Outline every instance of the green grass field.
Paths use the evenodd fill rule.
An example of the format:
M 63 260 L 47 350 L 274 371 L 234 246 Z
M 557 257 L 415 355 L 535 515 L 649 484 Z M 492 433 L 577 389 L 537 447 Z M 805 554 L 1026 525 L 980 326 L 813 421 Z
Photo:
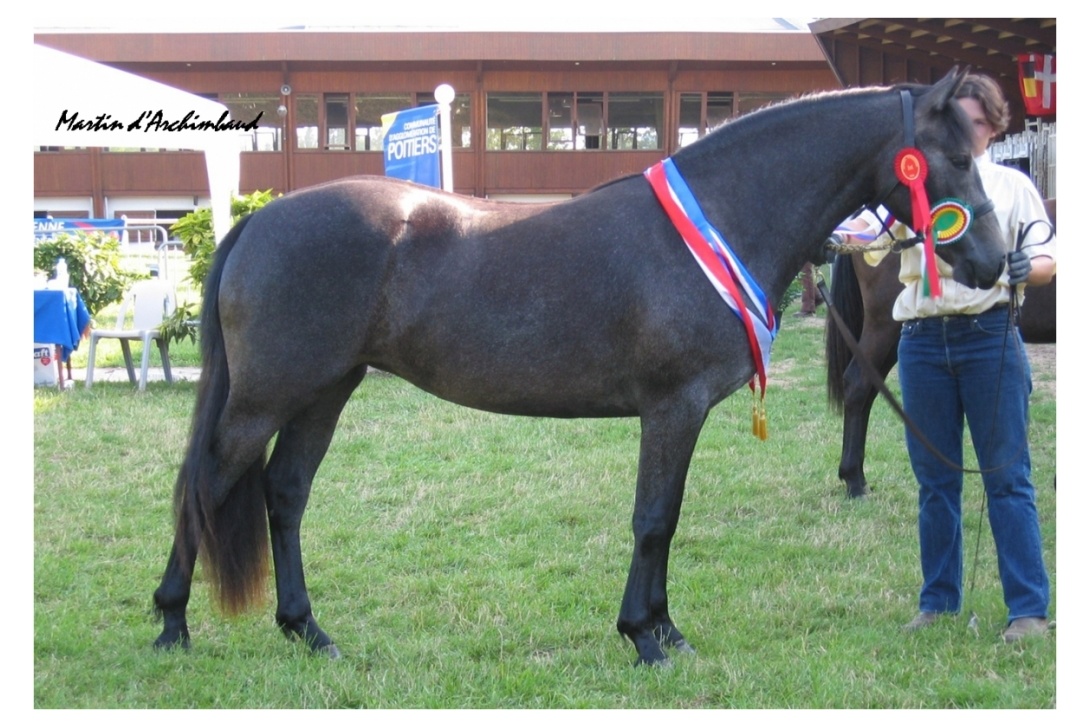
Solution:
M 496 416 L 445 404 L 388 375 L 369 376 L 351 400 L 315 484 L 302 535 L 308 583 L 317 618 L 345 656 L 332 662 L 284 639 L 273 622 L 274 600 L 251 614 L 227 619 L 213 608 L 199 569 L 190 606 L 191 651 L 160 653 L 150 647 L 160 628 L 149 607 L 169 551 L 171 490 L 185 443 L 195 384 L 151 384 L 143 396 L 124 383 L 34 392 L 34 707 L 71 708 L 1056 708 L 1056 635 L 1013 646 L 1000 642 L 1005 615 L 986 518 L 978 558 L 974 558 L 982 504 L 979 477 L 968 477 L 965 499 L 967 607 L 979 614 L 979 632 L 969 630 L 967 614 L 911 636 L 899 630 L 915 613 L 918 584 L 915 488 L 905 453 L 901 426 L 883 403 L 875 407 L 866 465 L 874 493 L 864 501 L 847 501 L 837 475 L 841 421 L 825 405 L 821 322 L 788 317 L 774 351 L 768 406 L 770 438 L 763 443 L 750 435 L 750 394 L 744 389 L 713 410 L 694 457 L 671 561 L 671 613 L 698 653 L 675 658 L 669 669 L 633 669 L 634 651 L 614 630 L 631 550 L 631 513 L 639 432 L 637 420 L 550 420 Z M 1056 601 L 1055 368 L 1037 371 L 1030 436 L 1046 551 Z

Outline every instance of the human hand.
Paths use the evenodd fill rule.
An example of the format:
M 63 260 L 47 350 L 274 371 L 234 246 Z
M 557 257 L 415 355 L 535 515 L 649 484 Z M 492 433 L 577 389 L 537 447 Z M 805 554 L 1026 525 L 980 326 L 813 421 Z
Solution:
M 1007 257 L 1009 285 L 1014 286 L 1027 282 L 1032 268 L 1031 262 L 1029 256 L 1024 252 L 1019 250 L 1010 252 Z

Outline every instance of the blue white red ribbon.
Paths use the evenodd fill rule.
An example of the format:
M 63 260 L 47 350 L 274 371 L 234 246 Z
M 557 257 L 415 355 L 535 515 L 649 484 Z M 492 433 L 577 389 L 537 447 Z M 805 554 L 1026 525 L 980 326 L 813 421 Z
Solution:
M 774 310 L 759 286 L 719 232 L 706 218 L 695 198 L 671 159 L 668 158 L 646 170 L 644 174 L 670 219 L 709 280 L 726 303 L 744 325 L 757 372 L 756 378 L 760 388 L 760 397 L 764 397 L 772 344 L 778 331 Z M 749 387 L 756 392 L 755 384 L 752 380 Z

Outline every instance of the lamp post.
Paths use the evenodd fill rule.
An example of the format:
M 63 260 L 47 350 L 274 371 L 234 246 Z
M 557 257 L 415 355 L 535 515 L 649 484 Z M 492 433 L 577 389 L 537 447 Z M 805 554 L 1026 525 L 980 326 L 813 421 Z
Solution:
M 441 84 L 434 90 L 434 96 L 439 106 L 441 142 L 441 172 L 442 190 L 449 192 L 454 192 L 452 160 L 451 106 L 451 104 L 455 97 L 455 90 L 448 84 Z

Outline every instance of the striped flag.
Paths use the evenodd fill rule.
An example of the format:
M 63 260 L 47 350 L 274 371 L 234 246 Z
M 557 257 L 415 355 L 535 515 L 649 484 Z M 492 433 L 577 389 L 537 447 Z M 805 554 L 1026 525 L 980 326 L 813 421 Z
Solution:
M 1018 69 L 1023 100 L 1028 114 L 1034 116 L 1051 116 L 1056 114 L 1056 56 L 1051 54 L 1030 53 L 1018 55 Z

